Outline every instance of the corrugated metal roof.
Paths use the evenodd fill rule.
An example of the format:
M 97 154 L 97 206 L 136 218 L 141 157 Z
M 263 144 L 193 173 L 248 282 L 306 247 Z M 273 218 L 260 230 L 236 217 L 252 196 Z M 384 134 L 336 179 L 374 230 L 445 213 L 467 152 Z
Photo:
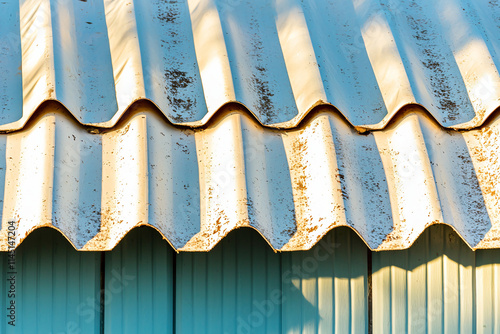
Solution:
M 178 251 L 209 251 L 231 230 L 244 226 L 256 228 L 275 250 L 308 250 L 329 230 L 338 226 L 351 226 L 373 250 L 408 248 L 426 227 L 438 223 L 450 224 L 471 248 L 500 248 L 500 181 L 499 174 L 500 116 L 496 117 L 480 129 L 462 132 L 442 128 L 419 107 L 410 108 L 384 130 L 361 135 L 330 108 L 320 108 L 299 129 L 283 130 L 265 129 L 236 105 L 230 106 L 202 130 L 183 129 L 170 125 L 150 105 L 138 105 L 117 127 L 100 134 L 90 133 L 54 105 L 47 105 L 31 123 L 21 131 L 0 135 L 0 196 L 3 200 L 1 250 L 7 250 L 7 221 L 17 221 L 18 243 L 33 229 L 44 225 L 59 229 L 78 250 L 107 250 L 113 248 L 130 229 L 147 223 L 157 229 Z
M 286 128 L 295 127 L 306 114 L 317 105 L 333 104 L 353 125 L 363 129 L 381 129 L 406 104 L 421 104 L 444 127 L 464 129 L 480 126 L 500 104 L 499 38 L 500 7 L 496 1 L 450 0 L 443 1 L 347 0 L 312 1 L 284 0 L 266 1 L 220 0 L 152 1 L 126 0 L 82 1 L 56 0 L 3 1 L 0 5 L 0 35 L 2 39 L 0 54 L 0 93 L 3 104 L 0 120 L 0 131 L 20 129 L 44 100 L 56 100 L 64 104 L 80 123 L 112 127 L 135 100 L 148 99 L 155 103 L 172 123 L 193 126 L 203 125 L 227 102 L 240 102 L 265 125 Z
M 147 224 L 154 227 L 179 251 L 204 251 L 212 249 L 229 231 L 246 225 L 255 228 L 276 251 L 310 249 L 332 227 L 351 226 L 373 250 L 408 248 L 425 228 L 436 223 L 450 224 L 473 249 L 500 247 L 499 115 L 488 118 L 499 105 L 500 6 L 495 2 L 446 0 L 442 1 L 283 1 L 199 0 L 177 1 L 116 1 L 22 0 L 1 3 L 0 98 L 3 103 L 0 121 L 0 197 L 3 201 L 0 250 L 8 250 L 7 222 L 16 221 L 18 245 L 33 229 L 46 225 L 60 230 L 78 250 L 110 250 L 131 228 Z

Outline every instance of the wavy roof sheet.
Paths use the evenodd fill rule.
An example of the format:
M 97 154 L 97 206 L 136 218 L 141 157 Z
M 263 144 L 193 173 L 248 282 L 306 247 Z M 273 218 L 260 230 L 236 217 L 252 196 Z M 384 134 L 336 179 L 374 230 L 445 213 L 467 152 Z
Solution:
M 499 66 L 499 38 L 500 7 L 496 1 L 450 0 L 437 1 L 351 0 L 306 1 L 290 0 L 181 0 L 177 1 L 115 0 L 76 1 L 64 0 L 3 1 L 0 5 L 0 99 L 3 103 L 0 115 L 0 132 L 20 129 L 44 100 L 56 100 L 64 104 L 81 124 L 112 127 L 135 100 L 149 99 L 175 124 L 198 126 L 204 124 L 227 102 L 238 102 L 246 106 L 262 124 L 283 128 L 295 127 L 314 106 L 328 104 L 335 106 L 358 129 L 381 129 L 406 104 L 421 104 L 444 127 L 467 129 L 480 126 L 492 111 L 499 106 L 500 87 Z
M 409 247 L 426 227 L 440 222 L 452 226 L 472 249 L 500 248 L 500 115 L 492 114 L 500 105 L 500 7 L 496 1 L 448 0 L 438 1 L 346 0 L 312 1 L 285 0 L 244 2 L 239 0 L 121 1 L 20 0 L 0 3 L 0 184 L 1 213 L 0 250 L 9 250 L 8 222 L 17 226 L 16 246 L 33 230 L 46 225 L 57 229 L 79 250 L 111 250 L 132 227 L 150 224 L 178 251 L 208 251 L 233 229 L 247 226 L 256 229 L 276 251 L 309 249 L 329 230 L 341 225 L 353 228 L 372 250 L 403 249 Z
M 238 107 L 228 108 L 203 130 L 181 129 L 170 125 L 149 106 L 138 107 L 115 128 L 99 135 L 90 133 L 54 106 L 48 106 L 24 130 L 0 136 L 0 188 L 3 192 L 2 229 L 0 233 L 0 249 L 7 250 L 8 221 L 14 221 L 18 231 L 18 244 L 35 228 L 49 226 L 60 230 L 78 250 L 111 250 L 126 233 L 134 227 L 147 224 L 158 230 L 178 251 L 208 251 L 232 229 L 248 226 L 256 229 L 275 250 L 307 250 L 332 228 L 345 225 L 353 228 L 372 250 L 401 249 L 409 247 L 426 227 L 438 223 L 450 224 L 473 249 L 500 247 L 500 159 L 500 117 L 480 129 L 463 132 L 443 129 L 417 107 L 411 109 L 383 130 L 361 135 L 332 109 L 322 109 L 310 117 L 301 128 L 289 130 L 265 129 Z

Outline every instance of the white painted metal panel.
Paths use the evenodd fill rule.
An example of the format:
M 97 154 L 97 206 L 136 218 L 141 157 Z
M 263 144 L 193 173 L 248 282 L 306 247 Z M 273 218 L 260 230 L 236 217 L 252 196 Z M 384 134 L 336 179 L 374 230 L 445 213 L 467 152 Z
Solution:
M 500 7 L 493 1 L 426 0 L 422 1 L 373 0 L 295 1 L 269 0 L 248 1 L 206 0 L 149 1 L 143 0 L 94 0 L 74 2 L 66 0 L 21 0 L 0 3 L 2 46 L 0 53 L 0 96 L 3 108 L 0 113 L 0 132 L 22 128 L 44 100 L 56 100 L 64 104 L 80 123 L 112 127 L 135 101 L 144 99 L 154 102 L 172 123 L 193 126 L 202 126 L 228 102 L 237 102 L 245 106 L 263 124 L 275 127 L 295 127 L 316 105 L 333 105 L 358 129 L 383 129 L 392 117 L 408 104 L 421 104 L 442 126 L 464 129 L 480 126 L 500 104 L 500 77 L 498 72 L 500 46 L 498 21 L 500 16 Z
M 441 128 L 419 108 L 413 108 L 382 131 L 359 135 L 342 117 L 327 108 L 311 117 L 299 128 L 291 130 L 265 129 L 238 107 L 228 109 L 208 126 L 198 131 L 169 125 L 149 104 L 138 107 L 114 129 L 100 133 L 90 133 L 54 105 L 50 105 L 22 131 L 0 135 L 0 155 L 4 160 L 0 175 L 0 189 L 4 189 L 0 248 L 7 251 L 7 221 L 14 221 L 18 228 L 18 244 L 35 228 L 49 226 L 60 230 L 78 250 L 111 250 L 127 232 L 136 226 L 147 225 L 154 227 L 177 249 L 183 251 L 208 251 L 232 230 L 245 226 L 255 228 L 275 250 L 308 250 L 330 230 L 339 226 L 347 226 L 355 230 L 372 250 L 407 249 L 428 226 L 439 223 L 448 224 L 474 249 L 499 247 L 500 213 L 498 205 L 500 121 L 498 117 L 480 129 L 463 132 Z

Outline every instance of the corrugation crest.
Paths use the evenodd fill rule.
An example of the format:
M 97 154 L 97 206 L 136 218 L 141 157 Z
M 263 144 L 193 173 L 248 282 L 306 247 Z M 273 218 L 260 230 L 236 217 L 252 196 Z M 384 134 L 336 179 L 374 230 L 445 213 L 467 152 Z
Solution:
M 409 247 L 426 228 L 437 223 L 449 224 L 472 249 L 500 248 L 499 161 L 500 119 L 498 115 L 480 129 L 462 132 L 442 128 L 420 107 L 409 108 L 383 130 L 360 135 L 345 119 L 328 107 L 319 108 L 299 129 L 277 130 L 263 127 L 239 105 L 230 106 L 206 127 L 200 131 L 172 126 L 151 106 L 141 105 L 131 112 L 113 129 L 96 134 L 80 125 L 56 104 L 47 104 L 23 130 L 0 135 L 0 186 L 3 203 L 1 215 L 0 250 L 8 250 L 8 225 L 12 221 L 17 230 L 16 246 L 34 229 L 44 226 L 56 228 L 79 250 L 110 250 L 133 228 L 143 225 L 154 227 L 177 251 L 209 251 L 230 231 L 242 227 L 250 227 L 258 231 L 274 250 L 285 251 L 310 249 L 330 230 L 341 225 L 354 229 L 372 250 L 404 249 Z
M 237 102 L 245 106 L 264 125 L 280 128 L 293 128 L 317 105 L 334 105 L 358 130 L 383 129 L 394 115 L 408 104 L 422 105 L 442 126 L 457 129 L 469 129 L 481 126 L 485 120 L 500 104 L 500 77 L 498 72 L 500 46 L 499 27 L 500 7 L 496 2 L 447 0 L 442 1 L 346 0 L 321 1 L 273 0 L 242 1 L 238 0 L 186 0 L 182 1 L 138 0 L 71 1 L 67 0 L 19 0 L 0 3 L 0 22 L 0 97 L 1 101 L 0 132 L 21 129 L 44 100 L 56 100 L 65 105 L 81 124 L 112 128 L 135 101 L 147 99 L 153 102 L 172 123 L 194 127 L 203 125 L 227 103 Z

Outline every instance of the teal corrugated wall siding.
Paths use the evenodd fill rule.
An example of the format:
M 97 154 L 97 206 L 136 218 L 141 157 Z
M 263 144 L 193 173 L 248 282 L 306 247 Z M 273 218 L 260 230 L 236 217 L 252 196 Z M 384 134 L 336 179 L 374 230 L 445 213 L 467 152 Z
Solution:
M 243 229 L 232 232 L 211 251 L 207 253 L 181 253 L 177 256 L 176 333 L 281 333 L 281 274 L 280 256 L 274 253 L 258 233 L 251 230 Z
M 33 232 L 16 252 L 17 327 L 8 326 L 5 312 L 7 305 L 7 253 L 0 253 L 0 272 L 2 276 L 0 296 L 1 314 L 0 333 L 241 333 L 370 333 L 370 320 L 372 333 L 500 333 L 500 250 L 471 251 L 450 227 L 434 226 L 427 230 L 409 250 L 370 253 L 356 234 L 347 228 L 340 228 L 330 232 L 310 251 L 275 254 L 258 233 L 250 229 L 234 230 L 209 253 L 176 253 L 152 228 L 140 228 L 130 232 L 114 250 L 106 253 L 78 252 L 56 231 L 44 229 Z M 373 304 L 368 304 L 370 291 Z
M 78 252 L 57 232 L 45 229 L 41 229 L 34 232 L 23 242 L 16 252 L 15 264 L 17 269 L 16 280 L 16 327 L 9 326 L 4 311 L 11 299 L 6 296 L 7 287 L 6 283 L 8 267 L 6 262 L 8 253 L 2 253 L 1 259 L 2 281 L 2 315 L 0 333 L 98 333 L 100 324 L 99 292 L 100 288 L 99 279 L 100 254 L 93 252 Z
M 440 225 L 432 227 L 424 232 L 411 248 L 401 251 L 372 253 L 373 261 L 373 333 L 379 333 L 500 333 L 500 290 L 500 250 L 483 250 L 472 252 L 450 227 Z
M 281 255 L 283 262 L 283 328 L 285 333 L 366 333 L 368 329 L 367 297 L 368 293 L 367 248 L 358 236 L 351 230 L 347 228 L 340 228 L 329 233 L 316 245 L 310 251 L 300 252 L 288 252 Z
M 173 277 L 174 253 L 170 245 L 163 240 L 156 231 L 150 228 L 141 228 L 131 231 L 115 249 L 105 254 L 104 307 L 104 333 L 173 333 Z
M 178 333 L 321 333 L 336 332 L 367 333 L 367 253 L 365 245 L 350 229 L 342 228 L 330 233 L 310 251 L 275 254 L 255 231 L 243 229 L 232 232 L 210 253 L 179 253 L 177 260 L 177 287 L 176 328 Z

